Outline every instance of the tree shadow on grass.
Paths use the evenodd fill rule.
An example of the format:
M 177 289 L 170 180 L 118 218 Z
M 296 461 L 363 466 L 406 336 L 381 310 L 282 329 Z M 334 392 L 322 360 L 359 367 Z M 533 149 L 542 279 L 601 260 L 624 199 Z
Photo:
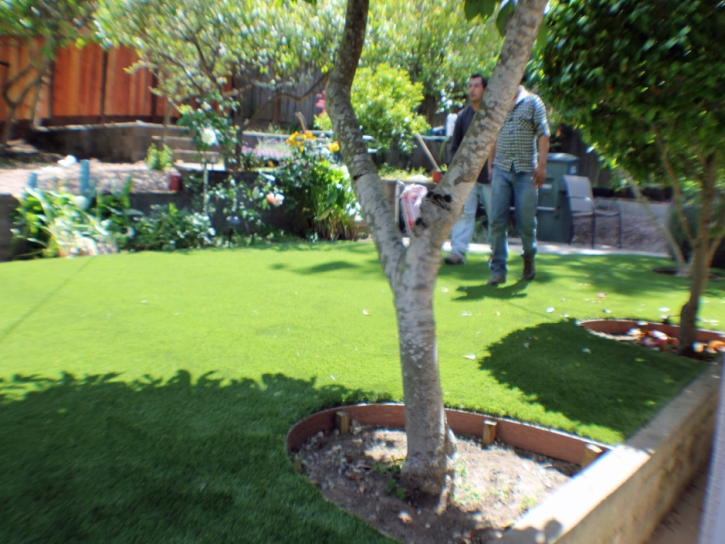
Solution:
M 262 384 L 246 379 L 223 383 L 210 373 L 193 380 L 189 373 L 181 370 L 171 380 L 151 379 L 125 383 L 114 374 L 80 379 L 68 374 L 57 380 L 36 376 L 18 376 L 0 384 L 0 542 L 263 542 L 390 542 L 361 520 L 324 501 L 318 490 L 297 475 L 288 457 L 283 439 L 292 423 L 323 407 L 370 398 L 370 394 L 337 386 L 316 387 L 314 381 L 297 380 L 280 375 L 264 375 Z M 31 389 L 23 399 L 19 393 Z
M 556 323 L 546 323 L 513 332 L 488 348 L 491 354 L 480 361 L 480 368 L 490 372 L 497 381 L 522 392 L 530 403 L 540 405 L 548 412 L 559 413 L 583 426 L 597 426 L 609 429 L 621 437 L 627 437 L 636 431 L 687 384 L 706 368 L 705 364 L 594 336 L 570 320 Z

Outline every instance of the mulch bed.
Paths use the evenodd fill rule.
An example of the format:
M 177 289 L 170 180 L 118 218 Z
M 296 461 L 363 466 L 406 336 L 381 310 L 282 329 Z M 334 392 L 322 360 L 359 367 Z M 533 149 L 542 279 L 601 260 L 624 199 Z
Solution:
M 546 498 L 551 492 L 565 483 L 579 470 L 579 466 L 497 443 L 484 448 L 478 440 L 459 438 L 454 489 L 447 508 L 441 512 L 437 501 L 429 497 L 411 495 L 398 476 L 406 453 L 406 434 L 402 431 L 354 425 L 351 433 L 346 435 L 318 433 L 308 440 L 293 457 L 298 469 L 316 485 L 327 499 L 359 516 L 388 536 L 407 542 L 438 544 L 443 542 L 484 543 L 495 541 L 526 511 Z

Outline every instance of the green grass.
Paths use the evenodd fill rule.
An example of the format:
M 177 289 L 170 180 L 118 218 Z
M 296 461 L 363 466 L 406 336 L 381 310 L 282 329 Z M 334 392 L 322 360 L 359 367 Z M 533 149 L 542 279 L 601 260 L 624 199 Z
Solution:
M 0 270 L 0 542 L 382 542 L 387 540 L 361 520 L 324 501 L 318 490 L 297 476 L 284 448 L 284 435 L 295 421 L 323 407 L 360 400 L 401 399 L 402 393 L 392 299 L 371 244 L 283 245 L 255 249 L 133 254 L 78 259 L 4 263 Z M 676 313 L 687 296 L 687 280 L 651 273 L 663 260 L 638 257 L 540 256 L 537 282 L 512 282 L 498 289 L 484 286 L 488 276 L 484 256 L 470 256 L 468 266 L 441 268 L 435 300 L 442 382 L 446 404 L 519 418 L 612 443 L 629 436 L 704 368 L 702 364 L 594 337 L 561 316 L 658 318 L 662 306 Z M 701 315 L 710 320 L 725 320 L 725 282 L 712 282 L 704 298 Z M 518 275 L 518 258 L 512 257 L 511 279 Z

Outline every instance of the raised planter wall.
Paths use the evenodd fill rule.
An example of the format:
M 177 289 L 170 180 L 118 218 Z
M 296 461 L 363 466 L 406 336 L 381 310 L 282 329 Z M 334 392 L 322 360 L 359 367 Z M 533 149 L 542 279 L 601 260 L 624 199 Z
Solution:
M 456 435 L 481 437 L 484 420 L 497 421 L 496 435 L 503 443 L 576 464 L 581 464 L 587 444 L 595 444 L 605 451 L 609 450 L 608 446 L 565 433 L 506 419 L 487 416 L 481 414 L 450 409 L 446 409 L 447 422 Z M 332 432 L 335 425 L 335 414 L 340 411 L 345 411 L 351 418 L 364 425 L 373 425 L 393 429 L 405 429 L 405 408 L 403 404 L 385 403 L 387 404 L 363 404 L 333 408 L 319 412 L 299 422 L 290 429 L 287 436 L 287 446 L 289 451 L 295 451 L 309 438 L 321 430 L 326 433 Z
M 659 412 L 657 416 L 631 438 L 602 456 L 584 471 L 527 514 L 499 541 L 503 544 L 533 544 L 543 542 L 550 544 L 640 544 L 646 541 L 661 520 L 673 506 L 684 488 L 708 461 L 713 437 L 722 364 L 713 363 L 704 374 L 695 380 L 677 397 Z

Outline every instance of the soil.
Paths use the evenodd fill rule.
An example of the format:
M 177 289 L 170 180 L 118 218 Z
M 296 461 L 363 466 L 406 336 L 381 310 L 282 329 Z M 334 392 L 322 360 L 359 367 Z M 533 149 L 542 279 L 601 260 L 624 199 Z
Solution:
M 447 508 L 440 513 L 438 501 L 427 496 L 410 494 L 398 474 L 406 453 L 406 434 L 402 431 L 353 425 L 350 433 L 325 435 L 321 432 L 309 439 L 293 457 L 298 469 L 321 490 L 326 499 L 359 516 L 388 536 L 408 543 L 484 543 L 496 541 L 525 512 L 540 502 L 579 471 L 579 466 L 497 443 L 483 448 L 479 440 L 459 438 L 453 491 Z

